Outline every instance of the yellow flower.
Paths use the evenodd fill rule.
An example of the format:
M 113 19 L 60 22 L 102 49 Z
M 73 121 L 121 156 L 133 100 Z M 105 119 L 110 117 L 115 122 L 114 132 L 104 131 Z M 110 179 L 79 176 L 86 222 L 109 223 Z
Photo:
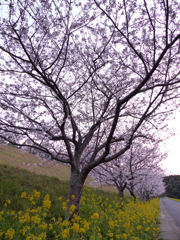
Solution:
M 122 236 L 123 240 L 127 240 L 128 237 L 127 234 L 123 233 Z
M 35 199 L 34 198 L 33 196 L 30 196 L 29 199 L 31 202 Z
M 38 190 L 33 190 L 33 192 L 34 198 L 35 198 L 39 199 L 40 197 L 40 192 L 36 191 Z
M 73 195 L 72 194 L 71 199 L 75 199 L 75 195 Z
M 69 208 L 69 213 L 71 214 L 75 211 L 76 207 L 73 203 Z
M 55 217 L 52 217 L 50 220 L 50 222 L 55 222 L 56 221 Z
M 49 224 L 43 223 L 40 225 L 40 228 L 44 230 L 47 229 L 48 225 Z
M 86 232 L 85 228 L 80 228 L 79 231 L 79 233 L 85 233 Z
M 49 209 L 51 207 L 51 203 L 49 194 L 46 194 L 43 201 L 43 207 Z
M 51 224 L 49 224 L 49 230 L 51 231 L 53 229 L 53 225 Z
M 67 204 L 66 202 L 63 202 L 62 205 L 63 210 L 66 210 Z
M 69 229 L 65 229 L 63 230 L 61 236 L 62 234 L 62 238 L 67 238 L 69 235 Z
M 100 239 L 102 239 L 102 237 L 101 233 L 99 233 L 97 234 Z
M 110 237 L 113 237 L 114 234 L 111 232 L 110 232 L 106 234 Z
M 73 223 L 72 228 L 72 230 L 76 231 L 74 232 L 79 232 L 79 224 L 77 223 Z
M 19 217 L 19 222 L 22 224 L 28 222 L 29 223 L 30 222 L 30 218 L 29 213 L 25 213 L 25 214 Z
M 39 215 L 35 215 L 31 217 L 31 222 L 32 222 L 36 224 L 40 224 L 41 220 L 40 216 Z
M 38 239 L 42 240 L 46 240 L 46 232 L 42 232 L 39 237 L 41 237 Z
M 21 198 L 27 198 L 27 193 L 26 192 L 22 192 L 21 194 Z
M 149 226 L 148 228 L 147 226 L 145 229 L 146 232 L 150 230 Z
M 141 224 L 140 226 L 139 224 L 136 228 L 137 230 L 141 230 L 142 228 Z
M 66 218 L 62 223 L 62 226 L 67 227 L 71 224 L 70 223 Z
M 82 223 L 84 227 L 85 230 L 89 230 L 90 223 L 85 220 L 82 222 Z
M 115 221 L 110 220 L 109 223 L 110 228 L 114 228 L 116 224 Z
M 63 218 L 62 220 L 62 217 L 58 217 L 58 221 L 61 222 L 62 222 Z
M 76 214 L 74 214 L 73 217 L 72 221 L 74 221 L 79 222 L 81 219 L 81 217 Z
M 91 219 L 99 219 L 99 214 L 98 213 L 94 213 L 91 217 Z
M 27 225 L 23 227 L 22 232 L 23 237 L 30 228 L 30 226 L 27 226 Z
M 15 230 L 11 228 L 7 230 L 5 234 L 5 239 L 10 240 L 12 240 L 14 238 Z

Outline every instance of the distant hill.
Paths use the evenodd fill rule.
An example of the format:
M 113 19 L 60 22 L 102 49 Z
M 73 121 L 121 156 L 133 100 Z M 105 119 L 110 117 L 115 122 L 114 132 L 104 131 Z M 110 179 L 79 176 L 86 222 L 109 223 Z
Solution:
M 180 199 L 180 175 L 172 175 L 164 177 L 164 180 L 166 188 L 166 194 L 168 197 Z

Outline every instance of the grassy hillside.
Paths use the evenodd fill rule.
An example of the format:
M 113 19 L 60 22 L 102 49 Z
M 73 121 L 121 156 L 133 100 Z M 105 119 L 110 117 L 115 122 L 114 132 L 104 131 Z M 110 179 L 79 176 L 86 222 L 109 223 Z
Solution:
M 54 176 L 61 180 L 69 180 L 70 174 L 70 168 L 62 164 L 57 162 L 44 159 L 41 159 L 34 155 L 23 151 L 14 147 L 5 145 L 0 145 L 0 164 L 6 164 L 7 166 L 11 166 L 16 167 L 21 169 L 25 169 L 32 172 L 48 176 Z
M 59 196 L 62 196 L 65 200 L 67 196 L 68 186 L 68 182 L 62 181 L 61 181 L 56 177 L 51 177 L 39 175 L 29 171 L 5 165 L 0 164 L 0 207 L 4 204 L 7 199 L 10 199 L 13 204 L 12 205 L 12 209 L 24 209 L 24 205 L 22 203 L 19 199 L 20 194 L 25 191 L 30 194 L 35 189 L 39 191 L 43 194 L 47 193 L 47 192 L 56 199 L 58 195 Z M 56 207 L 57 206 L 53 206 L 53 208 Z
M 70 168 L 56 161 L 53 161 L 45 159 L 38 158 L 38 157 L 30 153 L 28 153 L 17 148 L 9 145 L 0 145 L 0 164 L 6 164 L 4 165 L 15 167 L 20 169 L 24 169 L 37 174 L 56 177 L 60 180 L 63 181 L 69 181 L 70 175 Z M 107 191 L 116 192 L 115 188 L 111 186 L 102 186 L 100 189 Z M 91 183 L 92 179 L 88 177 L 85 184 L 88 186 L 92 187 Z

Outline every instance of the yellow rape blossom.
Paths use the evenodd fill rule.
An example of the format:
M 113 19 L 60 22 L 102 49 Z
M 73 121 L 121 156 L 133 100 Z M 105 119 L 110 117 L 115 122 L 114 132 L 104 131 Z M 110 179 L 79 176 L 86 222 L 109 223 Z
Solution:
M 94 213 L 91 217 L 91 219 L 99 219 L 99 213 L 95 212 L 97 213 Z
M 49 224 L 49 230 L 51 231 L 53 228 L 53 224 Z
M 75 199 L 75 195 L 73 195 L 72 194 L 71 199 Z
M 39 199 L 40 197 L 40 192 L 36 191 L 38 190 L 33 190 L 33 192 L 34 198 L 35 198 Z
M 36 224 L 40 224 L 41 220 L 41 219 L 39 215 L 33 215 L 35 216 L 31 216 L 31 222 Z
M 85 233 L 86 232 L 85 228 L 80 228 L 79 231 L 79 233 Z
M 127 240 L 128 238 L 127 234 L 125 233 L 123 233 L 122 236 L 123 240 Z
M 27 226 L 27 225 L 23 227 L 22 231 L 22 235 L 25 236 L 26 232 L 30 229 L 30 226 Z
M 68 227 L 70 224 L 70 223 L 66 218 L 62 223 L 61 225 L 64 227 Z
M 140 226 L 139 224 L 136 228 L 137 230 L 141 230 L 142 228 L 141 224 Z
M 42 223 L 39 227 L 44 230 L 47 229 L 48 225 L 47 223 Z
M 74 230 L 75 232 L 79 232 L 79 224 L 77 223 L 73 223 L 72 228 L 71 226 L 72 230 Z
M 19 217 L 19 222 L 22 224 L 27 222 L 28 224 L 30 221 L 30 217 L 29 213 L 25 213 L 25 214 Z
M 62 199 L 61 195 L 60 197 L 59 195 L 58 200 L 61 201 Z
M 22 192 L 21 194 L 21 198 L 27 198 L 27 193 L 26 192 Z
M 49 194 L 46 194 L 43 201 L 43 208 L 45 208 L 49 209 L 51 207 L 51 203 Z
M 62 238 L 66 238 L 69 237 L 69 229 L 64 229 L 61 234 L 62 236 Z
M 15 230 L 11 228 L 9 229 L 5 232 L 5 239 L 10 240 L 12 240 L 14 238 Z
M 65 210 L 66 210 L 67 204 L 67 202 L 63 202 L 62 205 L 62 209 Z
M 69 213 L 71 214 L 75 211 L 76 207 L 73 203 L 69 208 Z

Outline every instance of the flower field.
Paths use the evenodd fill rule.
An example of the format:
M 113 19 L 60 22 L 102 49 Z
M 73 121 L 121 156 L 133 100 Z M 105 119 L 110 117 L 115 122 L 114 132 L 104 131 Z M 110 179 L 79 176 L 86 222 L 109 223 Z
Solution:
M 103 191 L 87 188 L 83 190 L 79 216 L 75 215 L 71 222 L 64 219 L 67 202 L 66 197 L 69 183 L 60 181 L 57 178 L 37 175 L 24 170 L 0 165 L 0 181 L 1 185 L 0 190 L 0 240 L 80 240 L 117 240 L 153 240 L 157 239 L 159 230 L 158 226 L 159 218 L 159 202 L 157 198 L 144 203 L 139 202 L 135 203 L 126 197 L 123 206 L 122 206 L 116 193 L 103 192 Z M 74 206 L 70 206 L 70 211 L 74 211 Z
M 41 193 L 34 189 L 30 195 L 23 191 L 19 197 L 19 201 L 24 202 L 25 209 L 11 210 L 11 204 L 13 204 L 8 198 L 1 207 L 0 216 L 0 239 L 13 240 L 11 239 L 40 240 L 52 239 L 50 240 L 71 239 L 73 240 L 78 239 L 88 239 L 92 240 L 105 239 L 113 240 L 117 239 L 124 240 L 128 239 L 137 240 L 155 239 L 159 230 L 157 226 L 159 214 L 159 206 L 158 199 L 155 199 L 149 202 L 143 203 L 140 202 L 134 203 L 130 200 L 125 203 L 121 210 L 119 201 L 111 198 L 100 196 L 89 189 L 86 189 L 82 197 L 80 216 L 75 215 L 71 222 L 63 218 L 64 217 L 67 201 L 64 201 L 61 196 L 58 197 L 60 217 L 54 217 L 51 208 L 52 202 L 49 194 L 42 196 Z M 72 204 L 70 211 L 74 211 L 74 207 Z

